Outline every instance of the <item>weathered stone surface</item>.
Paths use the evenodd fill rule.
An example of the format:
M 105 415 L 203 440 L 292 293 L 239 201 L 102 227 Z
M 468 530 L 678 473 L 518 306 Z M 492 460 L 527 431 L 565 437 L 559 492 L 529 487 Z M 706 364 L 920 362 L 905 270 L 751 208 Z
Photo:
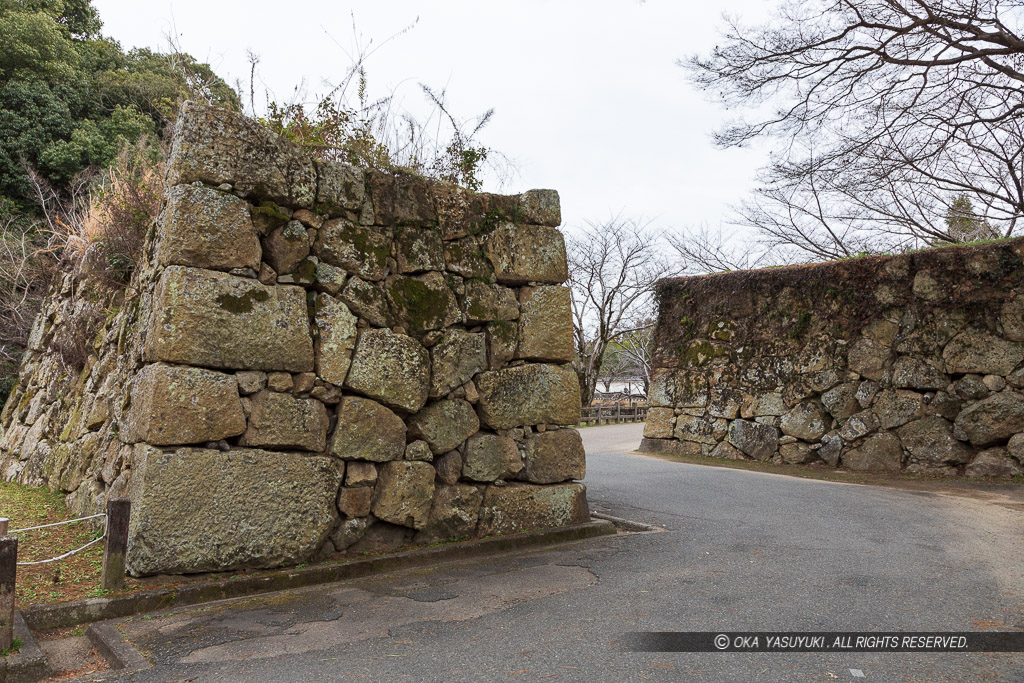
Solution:
M 926 409 L 928 413 L 938 415 L 952 421 L 958 415 L 962 408 L 962 401 L 955 397 L 945 392 L 938 392 L 933 396 Z
M 878 416 L 879 424 L 883 429 L 892 429 L 903 425 L 923 415 L 923 396 L 915 392 L 902 390 L 887 389 L 879 393 L 873 404 L 873 412 Z
M 294 382 L 291 374 L 286 372 L 272 372 L 267 374 L 267 388 L 276 392 L 290 392 L 294 386 Z
M 567 526 L 589 522 L 589 510 L 586 499 L 586 486 L 578 483 L 548 486 L 537 486 L 517 483 L 504 486 L 488 486 L 484 494 L 477 531 L 480 536 L 499 535 L 539 529 Z
M 709 394 L 707 377 L 700 373 L 681 371 L 677 371 L 661 368 L 655 368 L 652 372 L 649 394 L 649 405 L 656 407 L 702 408 L 707 405 Z
M 379 284 L 371 283 L 353 276 L 347 282 L 340 296 L 343 302 L 359 317 L 365 320 L 374 327 L 390 327 L 395 323 L 389 309 L 383 287 Z
M 398 173 L 394 174 L 375 171 L 369 171 L 366 176 L 367 188 L 371 197 L 377 224 L 388 225 L 426 226 L 438 220 L 430 194 L 431 187 L 426 179 L 409 173 Z
M 293 376 L 293 385 L 292 389 L 293 393 L 301 395 L 310 393 L 314 387 L 317 380 L 317 377 L 315 373 L 300 373 Z
M 972 462 L 965 467 L 965 475 L 972 478 L 983 477 L 1019 477 L 1024 476 L 1024 469 L 1018 462 L 1006 456 L 1006 450 L 1002 448 L 991 448 L 977 454 Z
M 285 449 L 296 449 L 317 452 L 325 451 L 328 422 L 326 409 L 320 401 L 313 399 L 296 398 L 290 394 L 264 391 L 251 397 L 251 411 L 249 415 L 248 427 L 238 443 L 243 446 Z
M 315 323 L 318 329 L 318 334 L 315 344 L 315 362 L 316 374 L 319 378 L 337 385 L 343 385 L 348 372 L 357 338 L 356 318 L 344 303 L 326 294 L 321 294 L 316 298 L 315 311 Z
M 814 461 L 818 459 L 816 452 L 812 449 L 810 444 L 798 441 L 796 442 L 780 445 L 779 450 L 780 456 L 783 462 L 787 464 L 805 464 Z
M 1021 342 L 1007 341 L 986 332 L 975 329 L 969 329 L 960 333 L 947 344 L 943 351 L 947 373 L 970 373 L 1008 375 L 1024 358 L 1024 346 Z
M 877 382 L 867 380 L 862 382 L 858 385 L 856 397 L 862 408 L 867 409 L 872 405 L 881 388 Z
M 463 302 L 469 324 L 505 320 L 515 320 L 520 316 L 519 306 L 514 289 L 498 285 L 493 285 L 477 280 L 468 280 L 466 284 L 466 291 Z
M 335 498 L 341 474 L 330 458 L 300 454 L 238 449 L 227 452 L 189 448 L 167 453 L 139 445 L 134 453 L 131 482 L 132 513 L 130 523 L 127 563 L 131 575 L 191 573 L 252 567 L 261 568 L 300 563 L 310 557 L 326 539 L 336 521 Z
M 154 255 L 158 264 L 189 266 L 218 270 L 229 270 L 235 268 L 248 268 L 259 269 L 262 253 L 258 234 L 250 217 L 248 203 L 234 196 L 207 188 L 188 185 L 171 187 L 167 194 L 167 202 Z
M 268 380 L 267 373 L 259 371 L 242 371 L 235 373 L 235 376 L 240 393 L 246 395 L 255 393 L 266 387 Z
M 297 286 L 266 286 L 253 279 L 233 276 L 208 270 L 173 266 L 165 269 L 154 294 L 153 315 L 146 342 L 147 359 L 216 368 L 304 372 L 313 370 L 313 346 L 306 309 L 305 292 Z
M 411 528 L 389 523 L 370 517 L 371 523 L 359 539 L 347 551 L 352 554 L 381 554 L 397 552 L 412 541 L 416 532 Z
M 751 397 L 750 401 L 745 402 L 741 409 L 741 417 L 746 418 L 751 418 L 769 416 L 781 416 L 788 412 L 789 408 L 786 404 L 780 392 L 769 392 L 755 397 Z
M 890 355 L 891 348 L 867 337 L 862 337 L 851 346 L 848 353 L 848 365 L 850 369 L 871 380 L 880 380 L 884 375 Z
M 455 295 L 449 287 L 444 276 L 435 271 L 424 275 L 411 277 L 401 276 L 389 277 L 386 283 L 386 294 L 392 310 L 398 322 L 406 327 L 411 333 L 419 335 L 432 330 L 439 330 L 460 321 L 462 317 Z
M 709 454 L 710 457 L 732 460 L 745 460 L 748 458 L 739 450 L 726 441 L 723 441 L 715 446 Z
M 333 215 L 341 208 L 355 210 L 361 207 L 365 191 L 363 175 L 362 171 L 347 164 L 332 162 L 317 161 L 317 167 L 318 173 L 317 206 L 321 211 L 325 211 Z
M 523 193 L 519 199 L 519 214 L 523 222 L 544 226 L 557 227 L 561 224 L 560 199 L 557 190 L 535 189 Z
M 881 432 L 867 437 L 859 447 L 847 451 L 842 457 L 842 463 L 846 468 L 861 471 L 878 471 L 899 472 L 902 460 L 902 450 L 899 439 L 893 434 L 888 432 Z
M 467 278 L 472 278 L 482 280 L 490 280 L 493 274 L 493 268 L 485 256 L 478 240 L 474 237 L 468 237 L 464 239 L 444 243 L 444 252 L 447 270 Z
M 1017 434 L 1010 438 L 1007 447 L 1007 454 L 1016 460 L 1019 464 L 1024 465 L 1024 434 Z
M 344 387 L 379 401 L 391 407 L 396 407 L 409 412 L 417 412 L 426 402 L 429 389 L 429 353 L 417 341 L 405 335 L 397 334 L 385 329 L 366 329 L 360 335 Z
M 778 447 L 778 430 L 771 426 L 739 419 L 730 423 L 728 433 L 728 439 L 730 443 L 745 454 L 757 460 L 766 460 L 774 454 Z
M 469 537 L 475 534 L 479 513 L 483 498 L 482 492 L 475 486 L 462 484 L 462 485 L 437 486 L 427 525 L 416 537 L 416 543 L 427 543 L 445 539 L 459 539 Z
M 563 236 L 556 228 L 526 225 L 518 226 L 511 223 L 502 223 L 484 241 L 484 252 L 494 268 L 498 282 L 503 284 L 522 285 L 530 283 L 561 284 L 568 278 L 566 254 Z
M 315 201 L 317 175 L 313 162 L 300 148 L 270 132 L 265 126 L 240 114 L 190 101 L 183 104 L 176 120 L 172 146 L 167 163 L 166 183 L 170 186 L 200 181 L 213 186 L 229 183 L 238 191 L 250 193 L 258 197 L 290 205 L 312 208 Z
M 964 409 L 956 418 L 955 425 L 966 434 L 973 446 L 980 447 L 989 446 L 1024 431 L 1024 396 L 1016 392 L 1004 391 L 973 404 Z
M 669 408 L 650 408 L 647 413 L 643 434 L 644 437 L 665 439 L 672 438 L 675 424 L 675 417 L 673 409 Z
M 338 296 L 343 290 L 348 276 L 343 270 L 325 263 L 317 263 L 314 265 L 312 284 L 315 291 L 322 292 L 334 296 Z
M 833 467 L 838 464 L 844 444 L 842 437 L 836 432 L 830 432 L 822 437 L 820 441 L 820 447 L 817 452 L 818 457 Z
M 516 357 L 531 360 L 559 362 L 569 362 L 574 358 L 573 329 L 570 292 L 567 287 L 557 286 L 543 286 L 539 287 L 523 287 L 519 292 L 520 307 L 518 345 Z
M 850 417 L 842 426 L 839 431 L 839 435 L 847 442 L 851 442 L 861 438 L 877 430 L 881 425 L 877 414 L 870 410 L 865 410 Z
M 892 382 L 894 387 L 925 390 L 942 390 L 949 384 L 949 379 L 943 372 L 920 359 L 908 356 L 900 356 L 894 364 Z
M 527 481 L 539 484 L 549 484 L 572 480 L 583 480 L 586 473 L 585 454 L 580 433 L 573 429 L 564 429 L 535 435 L 525 442 L 525 465 L 523 475 Z
M 372 400 L 347 395 L 339 404 L 337 425 L 331 439 L 330 454 L 344 460 L 361 460 L 379 462 L 401 459 L 404 455 L 406 444 L 406 427 L 403 420 L 389 409 Z M 368 470 L 354 470 L 355 464 L 350 462 L 348 485 L 368 484 L 377 478 L 375 473 L 371 477 Z
M 429 396 L 435 398 L 444 396 L 457 387 L 463 385 L 479 373 L 487 369 L 487 355 L 486 336 L 481 333 L 472 333 L 455 328 L 445 331 L 440 341 L 430 349 L 430 364 L 431 375 Z
M 687 415 L 679 415 L 676 419 L 676 425 L 672 436 L 681 441 L 689 441 L 706 444 L 713 444 L 717 443 L 719 439 L 715 437 L 713 421 L 702 417 Z
M 443 454 L 454 449 L 479 429 L 480 423 L 472 405 L 461 399 L 435 401 L 408 419 L 409 435 L 413 438 L 419 438 L 426 441 L 435 455 Z
M 310 254 L 309 238 L 305 227 L 299 222 L 293 220 L 269 233 L 262 241 L 264 259 L 275 271 L 279 275 L 290 273 Z
M 345 481 L 345 486 L 373 486 L 377 480 L 377 467 L 373 462 L 353 461 L 346 462 Z
M 414 461 L 433 462 L 433 454 L 427 441 L 418 440 L 407 445 L 405 451 L 404 459 Z
M 456 483 L 461 476 L 463 465 L 462 455 L 457 451 L 452 451 L 435 459 L 434 464 L 438 479 L 445 484 L 452 485 Z
M 333 219 L 325 222 L 318 232 L 313 250 L 320 260 L 344 270 L 365 280 L 375 281 L 382 280 L 386 273 L 386 263 L 391 251 L 391 233 L 389 229 L 376 226 L 361 226 L 345 219 Z
M 518 324 L 513 321 L 495 321 L 487 325 L 488 361 L 488 369 L 493 370 L 499 370 L 508 362 L 513 359 L 518 341 Z
M 517 426 L 543 424 L 574 425 L 579 422 L 581 401 L 578 381 L 573 371 L 566 367 L 543 364 L 528 364 L 490 372 L 481 373 L 476 381 L 480 394 L 478 406 L 481 422 L 490 429 L 509 429 Z
M 435 230 L 410 227 L 400 227 L 395 229 L 395 255 L 399 273 L 416 273 L 428 271 L 441 271 L 445 269 L 444 247 L 439 233 Z
M 840 384 L 824 392 L 821 397 L 822 403 L 827 411 L 836 419 L 843 420 L 860 411 L 861 405 L 857 398 L 858 384 L 853 382 Z
M 938 416 L 929 416 L 905 425 L 899 429 L 898 434 L 903 446 L 907 450 L 919 461 L 933 463 L 961 464 L 969 461 L 972 455 L 971 449 L 953 437 L 953 424 Z
M 826 431 L 829 419 L 820 405 L 810 402 L 802 402 L 781 417 L 780 426 L 783 433 L 807 441 L 817 441 Z
M 465 455 L 462 461 L 462 476 L 473 481 L 490 482 L 500 479 L 512 479 L 524 468 L 516 442 L 512 438 L 481 432 L 471 437 L 467 442 L 465 449 Z
M 374 489 L 369 486 L 361 486 L 359 487 L 342 487 L 338 494 L 337 503 L 337 507 L 340 513 L 347 517 L 366 517 L 370 512 L 371 505 Z
M 982 379 L 982 383 L 992 392 L 1001 392 L 1006 388 L 1007 382 L 1003 377 L 996 375 L 987 375 Z
M 398 460 L 385 463 L 380 468 L 372 504 L 372 512 L 377 518 L 398 525 L 418 529 L 424 528 L 428 521 L 435 488 L 434 480 L 435 474 L 434 468 L 428 463 Z
M 245 431 L 246 425 L 235 377 L 228 374 L 197 368 L 161 364 L 146 365 L 137 375 L 131 390 L 131 406 L 125 423 L 125 438 L 128 443 L 144 441 L 154 445 L 179 445 L 208 442 L 236 436 Z
M 956 394 L 967 401 L 976 401 L 985 398 L 991 394 L 991 390 L 984 382 L 981 376 L 974 374 L 968 374 L 956 382 L 955 387 Z
M 364 535 L 371 522 L 370 518 L 367 517 L 343 519 L 331 536 L 331 540 L 336 549 L 340 552 L 346 551 L 363 538 Z
M 1018 293 L 1013 298 L 1005 302 L 1001 308 L 1000 317 L 1000 321 L 1002 325 L 1004 337 L 1012 341 L 1024 341 L 1024 293 Z

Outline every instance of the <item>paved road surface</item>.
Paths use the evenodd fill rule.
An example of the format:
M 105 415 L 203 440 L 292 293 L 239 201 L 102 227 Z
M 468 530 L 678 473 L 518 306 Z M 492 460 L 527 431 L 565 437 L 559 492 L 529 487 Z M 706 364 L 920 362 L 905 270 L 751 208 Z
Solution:
M 669 532 L 616 536 L 518 555 L 479 560 L 131 620 L 122 629 L 157 665 L 133 681 L 536 681 L 1024 681 L 1024 654 L 643 654 L 621 652 L 616 642 L 624 632 L 638 630 L 942 630 L 1024 629 L 1024 549 L 1021 544 L 1024 509 L 929 494 L 829 483 L 677 463 L 628 454 L 638 444 L 641 424 L 586 428 L 591 506 L 596 510 L 665 527 Z

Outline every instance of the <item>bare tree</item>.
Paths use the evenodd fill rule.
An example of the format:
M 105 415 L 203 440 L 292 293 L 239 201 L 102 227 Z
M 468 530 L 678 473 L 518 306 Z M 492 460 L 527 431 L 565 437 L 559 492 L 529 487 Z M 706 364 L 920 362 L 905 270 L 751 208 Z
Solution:
M 665 257 L 663 249 L 649 221 L 628 219 L 616 216 L 602 222 L 588 222 L 585 229 L 567 239 L 576 357 L 574 364 L 584 405 L 591 404 L 600 371 L 609 343 L 634 329 L 630 323 L 649 302 L 653 286 L 659 279 L 679 274 L 682 269 Z
M 727 106 L 753 109 L 754 119 L 733 121 L 718 132 L 715 140 L 723 147 L 740 146 L 759 136 L 774 136 L 781 142 L 761 176 L 761 186 L 754 198 L 739 207 L 740 222 L 758 229 L 765 249 L 777 255 L 794 251 L 820 259 L 852 256 L 858 253 L 962 240 L 964 236 L 950 231 L 946 219 L 957 199 L 966 195 L 977 210 L 973 218 L 1005 236 L 1015 234 L 1024 210 L 1024 41 L 1021 37 L 1024 0 L 785 0 L 770 24 L 750 28 L 727 18 L 723 44 L 706 57 L 694 57 L 683 63 L 695 83 L 714 92 Z

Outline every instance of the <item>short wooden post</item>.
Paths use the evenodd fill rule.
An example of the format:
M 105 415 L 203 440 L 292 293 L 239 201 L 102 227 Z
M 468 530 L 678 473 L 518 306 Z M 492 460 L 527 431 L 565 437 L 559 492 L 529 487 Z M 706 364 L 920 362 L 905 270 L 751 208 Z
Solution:
M 17 562 L 17 553 L 18 539 L 14 536 L 5 535 L 0 538 L 0 650 L 10 650 L 13 644 L 13 623 L 15 599 L 15 586 Z
M 102 573 L 102 585 L 104 589 L 113 590 L 124 588 L 125 558 L 127 546 L 130 511 L 130 500 L 122 498 L 117 499 L 109 499 L 107 503 L 106 536 L 104 540 L 104 549 Z
M 621 403 L 616 403 L 616 424 L 622 423 Z
M 0 517 L 0 536 L 4 536 L 8 535 L 9 523 L 9 518 Z

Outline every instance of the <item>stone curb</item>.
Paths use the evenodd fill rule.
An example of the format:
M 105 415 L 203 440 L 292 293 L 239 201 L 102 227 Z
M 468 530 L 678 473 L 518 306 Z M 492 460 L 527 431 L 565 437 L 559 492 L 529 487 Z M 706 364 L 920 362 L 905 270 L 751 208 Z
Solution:
M 138 672 L 152 668 L 153 665 L 125 640 L 115 626 L 109 623 L 95 623 L 90 625 L 86 631 L 86 635 L 99 654 L 118 675 Z M 103 676 L 109 676 L 110 672 L 103 672 Z
M 16 654 L 0 658 L 0 681 L 7 683 L 34 683 L 48 676 L 50 672 L 47 659 L 28 627 L 25 620 L 20 612 L 14 612 L 13 631 L 14 637 L 22 640 L 22 646 Z
M 409 551 L 376 557 L 333 564 L 276 570 L 259 576 L 232 578 L 145 591 L 126 596 L 110 598 L 95 598 L 55 605 L 40 605 L 23 610 L 24 620 L 33 630 L 64 628 L 81 624 L 125 617 L 172 607 L 178 607 L 359 578 L 370 575 L 499 553 L 519 549 L 584 539 L 617 533 L 615 524 L 606 520 L 593 520 L 581 525 L 529 532 Z

